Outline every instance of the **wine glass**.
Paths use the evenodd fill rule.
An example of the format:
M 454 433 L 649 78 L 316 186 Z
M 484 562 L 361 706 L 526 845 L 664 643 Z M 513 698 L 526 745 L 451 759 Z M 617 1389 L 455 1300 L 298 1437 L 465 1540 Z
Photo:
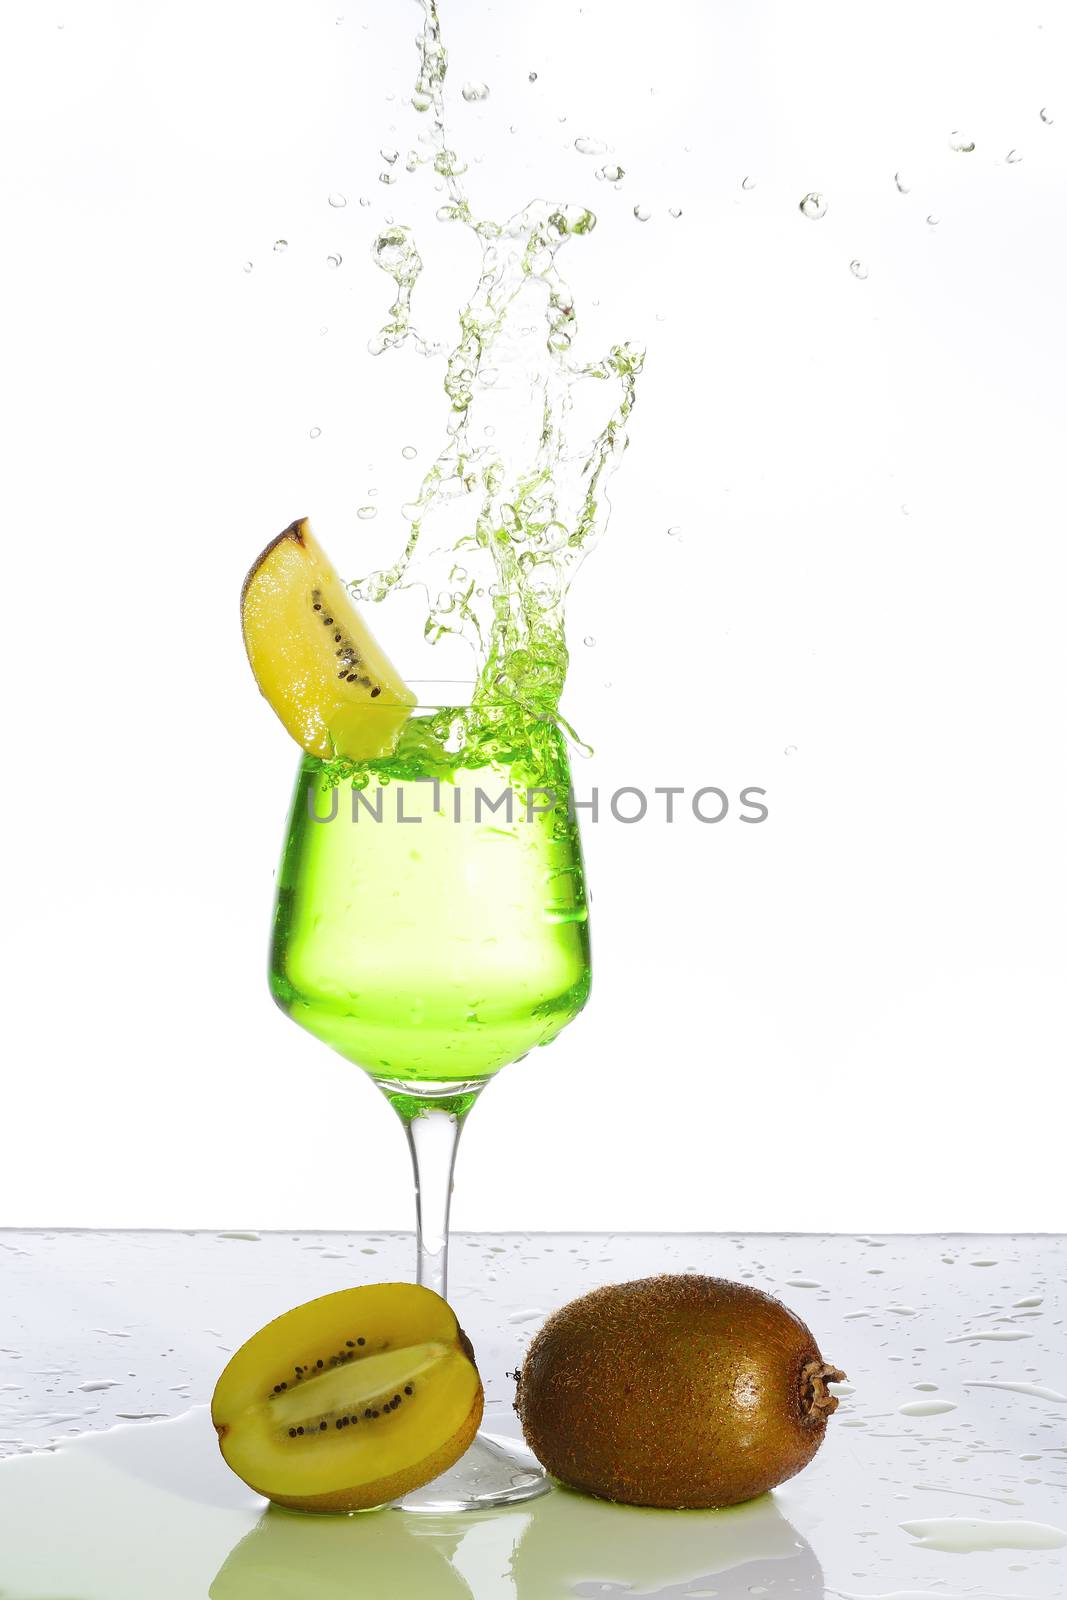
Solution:
M 417 1282 L 446 1297 L 449 1205 L 458 1136 L 477 1097 L 496 1071 L 549 1041 L 582 1009 L 590 989 L 590 958 L 583 864 L 563 736 L 555 720 L 509 705 L 470 712 L 456 705 L 454 685 L 424 685 L 391 756 L 355 764 L 304 757 L 299 766 L 277 888 L 270 970 L 272 996 L 291 1018 L 367 1072 L 400 1117 L 411 1149 L 416 1192 Z M 399 1501 L 403 1508 L 435 1511 L 475 1509 L 531 1498 L 547 1487 L 542 1471 L 484 1433 L 445 1476 Z

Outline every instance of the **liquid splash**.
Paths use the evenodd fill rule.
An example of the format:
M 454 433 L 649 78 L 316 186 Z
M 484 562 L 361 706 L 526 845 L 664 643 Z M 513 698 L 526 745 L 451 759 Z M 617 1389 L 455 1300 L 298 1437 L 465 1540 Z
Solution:
M 558 769 L 561 699 L 569 660 L 565 634 L 565 600 L 575 572 L 608 523 L 607 481 L 624 453 L 644 352 L 622 341 L 591 362 L 571 356 L 577 325 L 576 302 L 557 261 L 563 247 L 592 233 L 597 221 L 590 209 L 533 198 L 502 223 L 476 213 L 463 181 L 467 169 L 448 139 L 444 99 L 448 66 L 435 0 L 420 0 L 422 18 L 412 107 L 428 121 L 429 170 L 446 184 L 437 220 L 471 232 L 481 257 L 473 293 L 459 314 L 459 339 L 446 355 L 442 382 L 448 405 L 444 442 L 405 513 L 411 527 L 404 547 L 392 566 L 360 577 L 349 586 L 357 601 L 379 603 L 396 591 L 418 586 L 428 595 L 425 636 L 432 644 L 448 636 L 463 639 L 472 649 L 475 685 L 470 707 L 443 709 L 431 728 L 456 764 L 475 765 L 529 748 L 531 770 L 541 779 Z M 411 343 L 429 358 L 443 353 L 420 336 L 412 316 L 412 297 L 424 264 L 409 226 L 395 222 L 374 241 L 374 259 L 396 286 L 387 321 L 369 345 L 377 356 Z M 577 403 L 602 390 L 597 421 L 572 427 Z M 426 748 L 416 754 L 425 770 Z

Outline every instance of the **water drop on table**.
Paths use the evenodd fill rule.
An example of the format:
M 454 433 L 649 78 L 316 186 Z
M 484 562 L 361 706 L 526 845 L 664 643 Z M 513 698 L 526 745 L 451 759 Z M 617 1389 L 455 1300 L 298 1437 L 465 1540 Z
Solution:
M 633 208 L 633 214 L 638 221 L 645 222 L 650 219 L 651 215 L 650 209 L 642 205 L 638 205 Z
M 819 220 L 825 215 L 827 208 L 827 203 L 823 195 L 818 192 L 812 191 L 805 195 L 799 203 L 799 208 L 804 216 L 812 220 Z
M 408 460 L 416 459 L 417 454 L 417 450 L 415 446 L 407 445 L 402 448 L 401 455 Z
M 602 154 L 608 149 L 604 141 L 588 136 L 580 136 L 574 140 L 574 148 L 581 154 Z
M 276 253 L 284 253 L 288 247 L 288 241 L 280 238 L 274 242 L 273 248 Z
M 377 514 L 377 508 L 371 505 L 365 505 L 358 508 L 357 513 L 357 517 L 361 520 L 372 520 Z
M 333 192 L 328 195 L 328 203 L 332 208 L 339 209 L 346 207 L 347 203 L 346 197 L 342 194 L 338 192 Z
M 950 136 L 950 148 L 957 153 L 972 153 L 975 148 L 975 142 L 966 135 L 955 129 Z
M 462 88 L 461 92 L 463 99 L 469 103 L 477 102 L 486 100 L 489 95 L 489 87 L 483 82 L 467 82 Z
M 1006 160 L 1007 164 L 1016 164 L 1022 160 L 1022 155 L 1018 150 L 1012 149 L 1007 153 Z
M 328 254 L 327 261 L 328 266 L 332 268 L 336 268 L 340 266 L 342 262 L 342 258 L 340 254 Z
M 868 269 L 865 263 L 857 259 L 853 259 L 850 263 L 850 270 L 853 276 L 861 280 L 865 280 L 868 276 Z

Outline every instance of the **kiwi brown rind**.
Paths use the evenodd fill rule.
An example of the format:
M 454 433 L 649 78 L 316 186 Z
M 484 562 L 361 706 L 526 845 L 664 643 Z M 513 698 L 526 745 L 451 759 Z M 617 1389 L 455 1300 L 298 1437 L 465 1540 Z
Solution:
M 528 1444 L 548 1472 L 573 1489 L 624 1503 L 670 1508 L 723 1507 L 757 1497 L 801 1471 L 817 1452 L 837 1401 L 827 1386 L 845 1375 L 824 1360 L 807 1325 L 779 1301 L 755 1288 L 714 1277 L 687 1274 L 660 1276 L 599 1288 L 555 1312 L 533 1339 L 518 1377 L 515 1406 Z

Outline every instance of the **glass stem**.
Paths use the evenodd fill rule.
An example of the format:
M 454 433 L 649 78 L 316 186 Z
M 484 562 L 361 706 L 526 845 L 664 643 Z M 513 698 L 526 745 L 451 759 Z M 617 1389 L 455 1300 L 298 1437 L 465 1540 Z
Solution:
M 412 1111 L 396 1106 L 404 1124 L 413 1163 L 416 1197 L 417 1282 L 447 1298 L 449 1216 L 455 1160 L 460 1134 L 471 1104 L 456 1100 L 444 1105 L 428 1099 Z

